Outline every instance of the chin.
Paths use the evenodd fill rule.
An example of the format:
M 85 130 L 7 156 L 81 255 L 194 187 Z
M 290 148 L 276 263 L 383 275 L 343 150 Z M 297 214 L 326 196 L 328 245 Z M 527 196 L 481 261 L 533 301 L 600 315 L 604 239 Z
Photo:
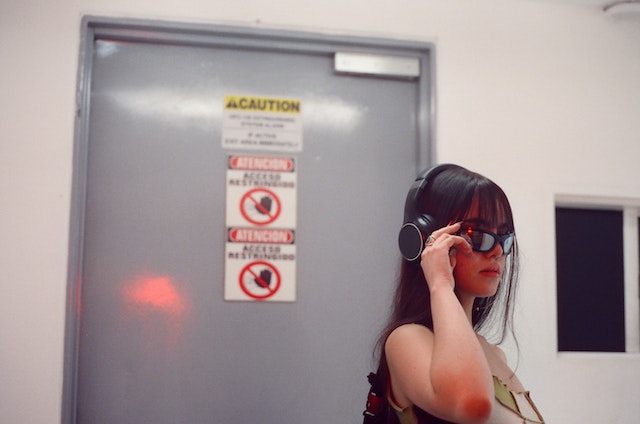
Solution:
M 498 288 L 499 284 L 495 284 L 485 288 L 487 289 L 479 292 L 476 296 L 477 297 L 482 298 L 491 297 L 495 295 L 496 295 Z

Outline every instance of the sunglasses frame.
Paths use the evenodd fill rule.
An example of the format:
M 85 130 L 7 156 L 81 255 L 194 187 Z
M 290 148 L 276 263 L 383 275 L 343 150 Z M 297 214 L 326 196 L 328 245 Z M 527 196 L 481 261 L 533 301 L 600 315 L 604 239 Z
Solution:
M 512 242 L 515 238 L 515 233 L 511 232 L 501 235 L 496 234 L 492 232 L 483 229 L 475 228 L 471 226 L 464 226 L 456 235 L 463 237 L 471 246 L 473 251 L 483 253 L 489 252 L 493 250 L 497 244 L 500 244 L 503 251 L 503 255 L 508 255 L 512 252 L 514 243 Z M 483 234 L 482 240 L 484 241 L 485 234 L 493 238 L 493 242 L 490 248 L 481 250 L 479 245 L 478 247 L 474 246 L 473 239 L 468 235 L 469 231 Z M 511 238 L 511 242 L 508 246 L 508 251 L 505 250 L 505 243 Z

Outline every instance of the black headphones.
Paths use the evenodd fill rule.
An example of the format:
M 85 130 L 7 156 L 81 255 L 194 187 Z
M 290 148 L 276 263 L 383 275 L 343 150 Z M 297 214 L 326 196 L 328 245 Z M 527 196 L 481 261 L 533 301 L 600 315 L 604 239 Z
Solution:
M 412 262 L 419 259 L 425 246 L 425 239 L 435 230 L 440 227 L 433 216 L 419 211 L 419 200 L 430 181 L 441 172 L 454 166 L 450 164 L 441 164 L 427 169 L 421 172 L 411 186 L 406 197 L 404 216 L 404 223 L 401 228 L 399 233 L 398 240 L 399 247 L 402 255 L 406 260 Z

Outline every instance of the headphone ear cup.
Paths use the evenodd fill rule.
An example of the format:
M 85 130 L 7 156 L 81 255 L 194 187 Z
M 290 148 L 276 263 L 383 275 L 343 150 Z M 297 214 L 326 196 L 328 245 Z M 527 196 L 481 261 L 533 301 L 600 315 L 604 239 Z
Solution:
M 422 214 L 424 215 L 417 216 L 413 222 L 408 222 L 403 225 L 400 230 L 398 240 L 399 247 L 402 255 L 406 260 L 412 262 L 419 259 L 423 250 L 424 250 L 426 237 L 432 233 L 437 228 L 435 220 L 431 215 Z
M 408 261 L 412 262 L 418 259 L 423 249 L 424 240 L 420 231 L 416 225 L 412 222 L 410 223 L 406 223 L 401 227 L 398 238 L 399 249 L 403 257 Z

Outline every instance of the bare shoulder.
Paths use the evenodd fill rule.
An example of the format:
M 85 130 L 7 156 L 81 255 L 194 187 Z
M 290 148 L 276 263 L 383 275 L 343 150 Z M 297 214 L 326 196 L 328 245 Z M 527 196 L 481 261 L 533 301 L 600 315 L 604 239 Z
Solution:
M 496 356 L 498 356 L 503 362 L 507 362 L 507 357 L 505 353 L 501 347 L 497 345 L 493 344 L 490 344 Z
M 524 391 L 524 387 L 512 369 L 509 367 L 507 357 L 504 351 L 500 346 L 483 341 L 483 345 L 485 352 L 492 374 L 500 379 L 510 390 L 517 391 Z
M 433 332 L 425 326 L 418 324 L 405 324 L 394 329 L 388 337 L 385 344 L 385 352 L 392 368 L 394 363 L 411 363 L 422 358 L 428 358 L 433 348 L 434 339 Z
M 394 329 L 388 337 L 386 344 L 387 347 L 393 347 L 397 345 L 406 345 L 406 343 L 413 343 L 417 341 L 431 341 L 433 338 L 433 332 L 425 326 L 418 324 L 405 324 Z
M 478 339 L 480 342 L 486 354 L 490 354 L 491 357 L 496 357 L 504 362 L 508 361 L 505 352 L 497 345 L 489 342 L 482 336 L 478 335 Z

